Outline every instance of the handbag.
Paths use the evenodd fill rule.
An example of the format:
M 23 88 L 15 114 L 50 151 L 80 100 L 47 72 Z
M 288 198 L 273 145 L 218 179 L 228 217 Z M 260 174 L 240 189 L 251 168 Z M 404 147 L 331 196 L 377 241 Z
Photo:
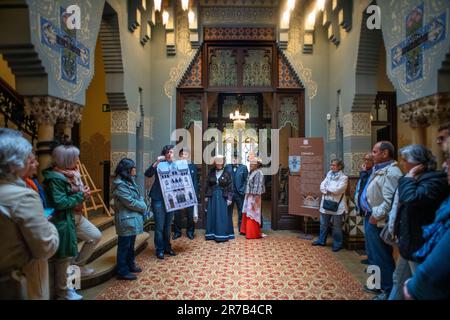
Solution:
M 338 202 L 331 200 L 324 199 L 323 203 L 322 208 L 328 211 L 335 212 L 337 212 L 340 204 L 343 198 L 344 194 L 342 194 L 342 195 L 339 202 Z
M 386 224 L 381 231 L 379 235 L 382 240 L 387 244 L 391 246 L 393 246 L 396 244 L 396 240 L 395 240 L 393 235 L 390 232 L 388 223 L 386 223 Z

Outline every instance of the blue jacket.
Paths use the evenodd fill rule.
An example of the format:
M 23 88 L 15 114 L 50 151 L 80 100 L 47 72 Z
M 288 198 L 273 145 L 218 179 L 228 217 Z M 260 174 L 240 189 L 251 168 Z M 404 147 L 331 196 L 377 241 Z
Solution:
M 248 170 L 246 166 L 241 164 L 237 165 L 237 167 L 236 171 L 233 170 L 233 166 L 232 164 L 228 164 L 225 168 L 226 171 L 229 172 L 232 177 L 233 185 L 233 191 L 234 195 L 232 196 L 244 197 L 245 195 L 245 191 L 248 175 Z
M 138 188 L 135 182 L 131 182 L 124 180 L 121 178 L 116 178 L 113 182 L 112 193 L 114 198 L 115 222 L 116 231 L 119 236 L 134 236 L 143 233 L 143 214 L 147 211 L 147 206 L 142 196 L 139 192 Z
M 416 272 L 412 278 L 408 283 L 408 292 L 416 299 L 424 300 L 427 299 L 449 299 L 450 297 L 450 212 L 450 196 L 442 204 L 436 213 L 436 218 L 434 223 L 424 229 L 424 236 L 427 242 L 416 254 L 425 259 L 422 264 L 417 267 Z
M 146 170 L 145 175 L 146 177 L 150 178 L 154 176 L 155 176 L 155 179 L 149 194 L 149 196 L 152 200 L 157 201 L 164 201 L 161 188 L 159 177 L 157 173 L 157 168 L 155 167 L 154 169 L 153 164 Z
M 368 170 L 369 171 L 364 170 L 360 171 L 360 177 L 357 183 L 357 184 L 354 196 L 355 206 L 356 213 L 364 217 L 365 213 L 362 209 L 361 211 L 360 199 L 363 191 L 369 179 L 372 172 L 372 169 Z

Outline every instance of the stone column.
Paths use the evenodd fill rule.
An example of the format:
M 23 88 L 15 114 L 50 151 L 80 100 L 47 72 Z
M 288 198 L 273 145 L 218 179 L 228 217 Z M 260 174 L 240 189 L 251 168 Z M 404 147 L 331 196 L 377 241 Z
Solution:
M 54 127 L 58 119 L 61 115 L 62 105 L 61 107 L 62 100 L 48 96 L 39 96 L 35 97 L 25 97 L 25 109 L 28 114 L 33 116 L 38 125 L 38 133 L 37 154 L 40 165 L 40 172 L 50 166 L 52 161 L 50 148 L 52 143 L 54 140 Z M 41 174 L 39 178 L 42 178 Z
M 426 145 L 426 126 L 422 125 L 420 126 L 416 126 L 411 128 L 412 138 L 412 142 L 413 144 L 417 144 Z
M 344 223 L 344 243 L 345 247 L 352 250 L 364 248 L 364 234 L 363 219 L 354 211 L 355 205 L 354 192 L 359 176 L 360 169 L 363 163 L 363 159 L 365 154 L 371 151 L 372 145 L 371 116 L 370 112 L 352 112 L 344 115 L 344 130 L 343 134 L 344 138 L 344 159 L 345 167 L 344 171 L 349 177 L 349 185 L 347 191 L 349 210 Z

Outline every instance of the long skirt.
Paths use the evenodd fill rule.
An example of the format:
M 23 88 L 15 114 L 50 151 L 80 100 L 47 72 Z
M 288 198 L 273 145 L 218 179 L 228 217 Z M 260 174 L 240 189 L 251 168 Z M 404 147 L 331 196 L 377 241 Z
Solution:
M 208 240 L 214 240 L 217 242 L 222 242 L 230 240 L 235 238 L 233 226 L 232 215 L 228 215 L 227 204 L 226 200 L 223 196 L 222 189 L 218 188 L 213 192 L 211 199 L 210 197 L 208 201 L 207 212 L 206 230 L 205 239 Z
M 261 196 L 255 196 L 246 194 L 245 198 L 243 208 L 242 220 L 240 232 L 245 234 L 247 239 L 258 239 L 262 237 L 261 230 L 261 225 L 260 223 L 262 218 L 261 213 Z

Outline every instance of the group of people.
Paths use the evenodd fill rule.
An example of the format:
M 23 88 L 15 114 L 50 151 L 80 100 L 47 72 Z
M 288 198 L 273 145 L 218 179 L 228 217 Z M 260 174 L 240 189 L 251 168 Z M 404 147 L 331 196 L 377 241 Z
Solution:
M 399 150 L 400 164 L 395 161 L 395 148 L 389 141 L 380 141 L 373 146 L 372 152 L 364 155 L 364 162 L 357 185 L 354 199 L 357 213 L 364 218 L 365 242 L 367 257 L 362 263 L 379 267 L 381 279 L 379 288 L 363 287 L 365 291 L 375 294 L 374 300 L 431 299 L 450 299 L 450 198 L 449 194 L 450 176 L 450 153 L 449 124 L 439 128 L 437 142 L 445 155 L 446 161 L 443 165 L 443 170 L 437 170 L 436 158 L 428 148 L 420 144 L 409 145 Z M 342 223 L 344 214 L 348 212 L 346 194 L 349 179 L 343 172 L 344 164 L 339 160 L 332 160 L 330 169 L 320 187 L 322 198 L 320 209 L 320 236 L 311 244 L 315 246 L 325 246 L 329 227 L 332 222 L 333 252 L 339 251 L 343 245 Z
M 366 264 L 378 266 L 381 272 L 381 285 L 379 289 L 365 286 L 364 290 L 377 294 L 374 299 L 441 299 L 450 297 L 450 200 L 449 192 L 450 178 L 450 150 L 449 125 L 439 129 L 438 143 L 447 157 L 442 171 L 438 171 L 435 158 L 429 149 L 421 145 L 410 145 L 399 150 L 400 166 L 395 160 L 395 148 L 390 142 L 382 141 L 375 144 L 371 153 L 366 154 L 355 194 L 356 210 L 364 219 L 367 259 Z M 52 166 L 43 171 L 43 187 L 36 178 L 39 165 L 30 144 L 19 132 L 2 128 L 0 134 L 0 299 L 50 299 L 49 261 L 53 264 L 56 299 L 79 300 L 83 298 L 67 282 L 69 266 L 75 265 L 80 268 L 82 277 L 95 272 L 86 266 L 102 236 L 101 231 L 82 215 L 83 202 L 92 195 L 77 169 L 80 153 L 79 149 L 67 143 L 57 146 L 52 153 Z M 250 160 L 250 171 L 235 158 L 232 164 L 225 165 L 224 156 L 216 156 L 206 181 L 206 228 L 205 239 L 223 242 L 235 238 L 233 223 L 233 206 L 238 208 L 238 231 L 248 239 L 262 238 L 262 195 L 265 191 L 261 160 L 255 159 Z M 134 251 L 136 236 L 143 232 L 144 219 L 149 216 L 150 210 L 135 181 L 137 170 L 134 160 L 124 158 L 117 165 L 112 189 L 115 213 L 115 225 L 118 237 L 117 256 L 117 275 L 119 279 L 136 280 L 142 269 L 136 265 Z M 322 198 L 320 206 L 320 236 L 312 245 L 325 247 L 330 224 L 334 225 L 332 250 L 336 252 L 343 248 L 342 226 L 344 214 L 348 212 L 346 195 L 349 179 L 343 172 L 344 166 L 341 160 L 332 160 L 330 169 L 320 187 Z M 156 177 L 149 194 L 155 222 L 155 252 L 158 259 L 176 255 L 171 246 L 171 225 L 175 215 L 173 240 L 181 236 L 181 211 L 169 212 L 166 208 L 158 174 L 158 165 L 162 162 L 174 163 L 174 145 L 166 145 L 156 160 L 145 172 L 146 177 Z M 198 218 L 198 207 L 187 208 L 187 237 L 194 240 L 195 224 Z M 189 169 L 197 197 L 199 196 L 199 185 L 196 166 L 189 162 Z M 189 150 L 183 149 L 179 155 L 181 159 L 189 160 Z M 393 258 L 398 250 L 397 262 Z M 79 240 L 84 242 L 79 250 Z
M 233 208 L 236 203 L 238 214 L 238 230 L 249 239 L 260 238 L 264 236 L 261 232 L 262 219 L 261 196 L 264 192 L 264 175 L 260 169 L 263 164 L 257 159 L 252 159 L 250 167 L 250 177 L 246 166 L 238 163 L 236 156 L 232 164 L 225 165 L 224 157 L 219 155 L 214 158 L 213 167 L 207 176 L 206 195 L 206 230 L 205 239 L 223 242 L 235 238 L 233 222 Z M 171 163 L 175 162 L 174 153 L 175 145 L 165 145 L 162 150 L 161 154 L 151 166 L 144 172 L 147 178 L 156 177 L 149 194 L 155 221 L 155 247 L 157 259 L 164 259 L 165 254 L 172 256 L 176 255 L 171 246 L 171 230 L 172 220 L 175 219 L 173 240 L 182 236 L 182 211 L 187 211 L 187 237 L 192 240 L 195 236 L 195 223 L 198 218 L 198 207 L 190 207 L 184 210 L 170 212 L 165 208 L 161 185 L 157 172 L 158 166 L 163 161 Z M 184 147 L 179 154 L 179 158 L 188 161 L 189 169 L 196 194 L 199 200 L 199 185 L 196 166 L 189 162 L 190 156 L 190 150 Z
M 55 148 L 52 153 L 53 165 L 42 172 L 44 179 L 44 189 L 39 183 L 36 176 L 39 165 L 33 152 L 31 144 L 18 132 L 3 127 L 0 131 L 0 283 L 0 299 L 49 299 L 51 295 L 48 260 L 51 259 L 54 269 L 55 294 L 57 299 L 74 300 L 83 299 L 68 283 L 69 266 L 74 265 L 80 268 L 81 276 L 88 276 L 95 271 L 86 265 L 101 237 L 101 232 L 82 215 L 82 205 L 84 200 L 90 196 L 89 187 L 84 185 L 77 167 L 80 152 L 76 147 L 69 145 L 61 145 Z M 78 240 L 84 241 L 79 251 Z

